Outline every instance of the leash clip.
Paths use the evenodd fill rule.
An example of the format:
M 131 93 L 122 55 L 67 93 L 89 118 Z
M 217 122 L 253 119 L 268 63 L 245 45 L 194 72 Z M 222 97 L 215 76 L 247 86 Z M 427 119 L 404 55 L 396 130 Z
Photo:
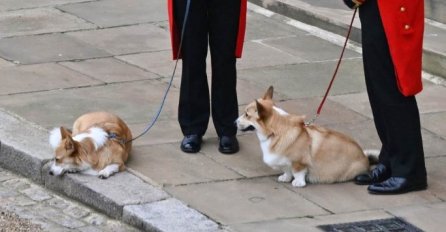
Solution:
M 306 122 L 304 122 L 304 125 L 307 127 L 313 124 L 314 124 L 314 123 L 317 119 L 319 116 L 319 114 L 315 114 L 315 115 L 310 121 Z

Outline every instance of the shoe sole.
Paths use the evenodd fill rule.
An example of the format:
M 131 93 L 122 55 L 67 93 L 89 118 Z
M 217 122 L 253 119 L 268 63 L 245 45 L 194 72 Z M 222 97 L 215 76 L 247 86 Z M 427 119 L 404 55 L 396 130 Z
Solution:
M 393 195 L 404 194 L 409 192 L 422 191 L 427 189 L 427 185 L 422 185 L 424 186 L 415 186 L 408 188 L 403 191 L 391 192 L 382 192 L 378 191 L 368 190 L 369 193 L 375 195 Z
M 197 149 L 188 149 L 181 147 L 180 147 L 183 152 L 188 153 L 198 153 L 201 149 L 201 147 Z
M 236 151 L 232 150 L 228 150 L 220 149 L 220 148 L 218 149 L 220 153 L 227 155 L 231 155 L 236 153 L 240 150 L 234 150 Z
M 355 180 L 354 183 L 357 185 L 368 185 L 375 184 L 372 182 L 366 182 L 368 183 L 364 182 L 359 182 Z

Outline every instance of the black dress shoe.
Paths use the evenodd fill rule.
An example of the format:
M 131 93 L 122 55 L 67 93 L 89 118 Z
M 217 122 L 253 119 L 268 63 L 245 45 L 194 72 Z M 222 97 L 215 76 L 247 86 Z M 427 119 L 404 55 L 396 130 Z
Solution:
M 201 147 L 202 140 L 202 136 L 194 134 L 190 135 L 186 135 L 183 139 L 181 145 L 181 149 L 183 152 L 190 153 L 196 153 L 200 151 Z
M 378 164 L 371 172 L 363 174 L 356 176 L 354 180 L 356 184 L 361 185 L 368 185 L 383 182 L 381 181 L 387 180 L 390 176 L 390 172 L 386 167 L 386 166 L 382 164 Z
M 239 144 L 237 139 L 236 136 L 221 136 L 219 139 L 219 151 L 224 154 L 233 154 L 239 151 Z
M 374 194 L 400 194 L 409 192 L 414 191 L 425 190 L 427 187 L 427 182 L 426 180 L 418 181 L 410 181 L 406 178 L 402 177 L 391 177 L 385 181 L 371 185 L 368 188 L 369 193 Z

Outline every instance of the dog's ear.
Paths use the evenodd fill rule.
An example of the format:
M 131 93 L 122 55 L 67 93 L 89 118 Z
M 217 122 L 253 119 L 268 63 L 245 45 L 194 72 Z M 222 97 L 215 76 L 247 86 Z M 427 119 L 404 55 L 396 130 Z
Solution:
M 78 150 L 77 149 L 78 145 L 76 141 L 69 135 L 70 136 L 66 137 L 64 147 L 68 154 L 70 155 L 74 153 L 74 152 Z
M 70 131 L 63 127 L 60 128 L 61 132 L 61 135 L 63 140 L 65 140 L 64 147 L 66 151 L 70 154 L 77 150 L 77 143 L 72 137 Z
M 71 137 L 71 134 L 69 130 L 68 130 L 64 127 L 60 127 L 60 130 L 61 138 L 64 139 L 68 137 Z
M 273 94 L 274 90 L 273 86 L 270 86 L 266 92 L 263 97 L 264 100 L 271 100 L 273 98 Z
M 256 106 L 258 115 L 260 119 L 264 119 L 268 117 L 270 114 L 271 113 L 269 109 L 263 105 L 257 100 L 256 101 Z

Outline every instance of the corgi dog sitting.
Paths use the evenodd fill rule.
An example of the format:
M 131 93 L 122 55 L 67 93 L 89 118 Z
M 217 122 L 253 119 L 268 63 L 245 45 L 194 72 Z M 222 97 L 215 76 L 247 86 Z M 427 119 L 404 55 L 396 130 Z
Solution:
M 63 127 L 53 129 L 50 133 L 49 140 L 51 146 L 55 152 L 55 158 L 50 168 L 49 175 L 60 176 L 67 172 L 71 173 L 78 172 L 97 176 L 103 179 L 107 178 L 117 172 L 125 170 L 125 163 L 129 156 L 132 145 L 132 135 L 130 130 L 123 120 L 113 114 L 105 112 L 92 112 L 80 116 L 74 123 L 72 132 Z
M 282 170 L 283 174 L 278 177 L 278 182 L 292 182 L 293 187 L 302 187 L 306 186 L 307 181 L 311 183 L 328 183 L 343 182 L 351 180 L 356 176 L 369 170 L 370 162 L 376 162 L 376 158 L 372 154 L 366 155 L 358 144 L 351 138 L 341 133 L 320 126 L 312 125 L 306 126 L 304 120 L 306 116 L 293 115 L 286 112 L 280 108 L 276 107 L 272 99 L 273 95 L 273 87 L 271 86 L 262 98 L 258 99 L 251 103 L 246 107 L 244 112 L 236 121 L 238 129 L 242 131 L 255 130 L 263 153 L 263 161 L 272 168 Z

